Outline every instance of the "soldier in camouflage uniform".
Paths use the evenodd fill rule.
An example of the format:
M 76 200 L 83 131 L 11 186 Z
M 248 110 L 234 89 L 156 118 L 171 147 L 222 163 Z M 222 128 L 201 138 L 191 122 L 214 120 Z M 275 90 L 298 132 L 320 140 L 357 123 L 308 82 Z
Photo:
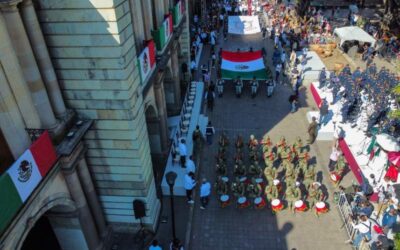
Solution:
M 301 152 L 302 146 L 303 148 L 303 143 L 300 137 L 297 137 L 295 142 L 293 143 L 292 150 L 293 153 L 298 156 Z
M 298 163 L 299 167 L 303 173 L 304 174 L 308 166 L 309 155 L 307 149 L 303 148 L 300 154 L 298 154 Z
M 273 166 L 274 164 L 275 159 L 276 161 L 276 156 L 272 149 L 273 148 L 265 148 L 264 155 L 263 153 L 265 165 L 268 166 Z
M 276 146 L 277 148 L 277 154 L 279 158 L 282 150 L 283 151 L 285 149 L 286 145 L 286 140 L 284 136 L 282 136 L 278 142 Z
M 249 166 L 249 170 L 248 171 L 249 175 L 261 176 L 262 172 L 263 172 L 261 167 L 259 165 L 258 161 L 254 161 L 254 163 Z
M 226 195 L 228 192 L 228 183 L 222 180 L 221 176 L 218 176 L 218 177 L 215 184 L 214 185 L 216 192 L 219 195 Z
M 243 182 L 241 182 L 235 181 L 237 182 L 233 182 L 231 186 L 231 190 L 233 195 L 237 197 L 241 197 L 244 196 L 246 190 L 245 185 Z
M 316 203 L 322 201 L 323 195 L 323 194 L 320 188 L 321 184 L 318 182 L 314 182 L 310 187 L 308 190 L 308 199 L 310 211 L 311 209 L 312 211 Z M 315 212 L 315 209 L 314 210 Z
M 287 163 L 285 170 L 285 181 L 287 185 L 294 186 L 296 180 L 295 173 L 294 164 L 292 163 L 288 164 Z
M 245 165 L 241 164 L 236 164 L 235 163 L 233 172 L 235 176 L 245 176 L 246 174 L 246 169 Z
M 273 180 L 277 178 L 277 173 L 275 167 L 274 168 L 272 164 L 271 165 L 267 165 L 265 169 L 264 170 L 264 175 L 267 181 L 268 185 L 272 185 L 273 181 Z
M 314 181 L 315 181 L 315 167 L 313 165 L 309 165 L 304 173 L 304 177 L 303 184 L 305 185 L 306 189 L 309 189 Z
M 296 198 L 296 191 L 293 185 L 289 185 L 289 183 L 286 188 L 285 194 L 285 198 L 287 202 L 288 208 L 288 209 L 294 213 L 295 211 L 294 202 L 295 204 Z
M 280 155 L 282 162 L 283 167 L 286 168 L 286 166 L 291 164 L 292 163 L 292 159 L 293 159 L 292 153 L 290 149 L 291 148 L 287 146 L 284 148 L 285 149 L 281 151 Z
M 273 183 L 266 185 L 264 192 L 266 196 L 267 201 L 271 202 L 274 199 L 278 199 L 279 197 L 279 191 L 276 184 L 275 186 Z

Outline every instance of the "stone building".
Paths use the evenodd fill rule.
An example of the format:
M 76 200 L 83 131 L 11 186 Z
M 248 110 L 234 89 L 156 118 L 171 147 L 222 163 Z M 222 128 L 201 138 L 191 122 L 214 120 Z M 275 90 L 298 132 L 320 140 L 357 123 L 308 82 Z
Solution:
M 45 249 L 49 240 L 37 239 L 36 234 L 44 231 L 53 236 L 54 244 L 64 249 L 102 249 L 113 231 L 125 232 L 136 228 L 139 222 L 135 219 L 132 202 L 137 199 L 145 202 L 146 216 L 142 221 L 148 226 L 154 228 L 159 218 L 160 208 L 157 184 L 163 170 L 162 158 L 169 152 L 169 131 L 167 121 L 168 116 L 179 114 L 181 107 L 181 86 L 186 78 L 181 65 L 188 65 L 190 52 L 188 0 L 0 0 L 0 184 L 8 169 L 29 147 L 44 130 L 49 131 L 58 157 L 50 172 L 42 180 L 10 221 L 0 219 L 0 249 L 31 249 L 32 244 L 38 244 Z M 0 197 L 0 203 L 8 197 Z

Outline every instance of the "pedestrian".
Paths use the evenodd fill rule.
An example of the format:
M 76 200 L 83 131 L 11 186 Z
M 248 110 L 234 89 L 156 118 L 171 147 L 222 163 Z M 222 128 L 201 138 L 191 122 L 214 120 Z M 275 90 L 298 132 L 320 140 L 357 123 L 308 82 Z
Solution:
M 286 61 L 287 57 L 286 59 L 286 52 L 283 50 L 281 54 L 281 59 L 280 57 L 282 65 L 282 69 L 283 73 L 282 72 L 283 77 L 285 75 L 284 73 Z
M 196 155 L 200 152 L 204 138 L 199 126 L 200 125 L 196 125 L 196 127 L 192 134 L 192 137 L 193 147 L 194 145 L 193 149 L 195 150 L 193 150 Z
M 207 104 L 207 108 L 211 111 L 213 111 L 214 102 L 215 98 L 215 92 L 211 89 L 213 88 L 209 88 L 205 95 L 205 99 Z
M 289 101 L 291 105 L 291 113 L 292 113 L 296 112 L 297 108 L 297 102 L 298 104 L 297 96 L 296 94 L 292 94 L 289 98 Z
M 206 129 L 206 140 L 208 145 L 211 145 L 213 141 L 213 137 L 215 133 L 215 130 L 211 123 L 211 121 L 208 121 L 208 123 Z
M 194 57 L 191 61 L 190 67 L 192 79 L 194 78 L 194 75 L 197 68 L 197 67 Z
M 335 146 L 333 147 L 332 148 L 332 153 L 331 151 L 328 167 L 330 172 L 333 171 L 337 163 L 338 159 L 338 157 L 339 157 L 341 153 L 339 149 Z
M 355 237 L 353 243 L 353 246 L 357 248 L 359 247 L 362 240 L 366 240 L 367 241 L 371 240 L 371 232 L 372 224 L 368 217 L 363 213 L 361 213 L 360 216 L 360 221 L 358 224 L 354 224 L 352 221 L 351 223 L 353 227 L 353 228 L 358 230 L 358 234 Z M 349 243 L 353 242 L 351 240 L 350 239 Z
M 161 250 L 163 249 L 159 246 L 158 241 L 159 240 L 154 239 L 151 244 L 149 248 L 147 249 L 150 250 Z
M 185 174 L 184 181 L 184 187 L 186 191 L 187 202 L 190 204 L 193 204 L 194 202 L 192 198 L 192 193 L 195 186 L 196 186 L 195 175 L 193 172 L 188 172 L 190 173 Z
M 324 100 L 323 98 L 321 105 L 320 110 L 319 122 L 320 126 L 323 126 L 327 124 L 328 123 L 329 105 L 325 98 Z
M 185 142 L 185 139 L 181 139 L 181 141 L 180 141 L 178 146 L 180 158 L 180 163 L 182 168 L 185 168 L 186 163 L 187 149 Z
M 216 56 L 214 49 L 211 54 L 212 64 L 212 68 L 215 68 L 216 62 L 217 57 Z
M 193 160 L 193 155 L 190 155 L 189 158 L 186 163 L 186 173 L 190 173 L 191 172 L 196 173 L 196 169 L 195 164 Z
M 200 209 L 205 209 L 208 204 L 209 200 L 209 196 L 211 192 L 211 186 L 209 182 L 208 182 L 206 178 L 203 178 L 201 187 L 200 188 L 200 196 L 201 204 Z
M 275 66 L 275 81 L 278 82 L 281 70 L 282 70 L 282 65 L 283 64 L 279 63 Z
M 223 96 L 224 84 L 225 83 L 223 79 L 218 79 L 217 82 L 217 87 L 218 97 L 222 97 Z
M 381 224 L 386 235 L 389 231 L 389 230 L 393 229 L 394 225 L 396 224 L 397 216 L 396 210 L 394 207 L 390 207 L 388 211 L 386 211 L 383 215 L 382 222 Z
M 174 238 L 170 245 L 170 249 L 168 250 L 184 250 L 184 248 L 179 239 L 175 238 L 175 240 Z
M 309 126 L 308 129 L 309 139 L 307 141 L 308 144 L 313 144 L 317 136 L 318 130 L 318 123 L 316 121 L 316 117 L 312 117 L 312 121 Z

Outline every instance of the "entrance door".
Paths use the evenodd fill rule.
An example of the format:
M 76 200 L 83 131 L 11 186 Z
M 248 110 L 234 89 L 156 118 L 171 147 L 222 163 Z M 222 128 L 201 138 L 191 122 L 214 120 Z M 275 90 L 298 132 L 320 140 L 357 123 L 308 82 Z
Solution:
M 46 216 L 42 216 L 36 223 L 35 225 L 29 233 L 22 246 L 20 250 L 44 250 L 48 249 L 55 250 L 61 250 L 61 248 L 56 237 L 56 236 L 48 219 Z

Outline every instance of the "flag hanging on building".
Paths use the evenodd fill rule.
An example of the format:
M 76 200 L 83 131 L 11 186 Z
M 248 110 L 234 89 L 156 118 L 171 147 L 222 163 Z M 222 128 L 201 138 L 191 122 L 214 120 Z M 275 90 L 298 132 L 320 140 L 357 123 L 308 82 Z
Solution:
M 50 139 L 49 135 L 46 130 L 39 139 L 32 144 L 30 148 L 23 153 L 14 163 L 0 178 L 0 232 L 2 232 L 22 205 L 29 197 L 54 164 L 57 158 L 56 153 Z
M 174 26 L 178 26 L 184 14 L 185 9 L 184 6 L 184 1 L 179 0 L 172 10 L 173 20 L 173 24 Z
M 167 14 L 162 24 L 159 29 L 152 32 L 156 47 L 158 51 L 163 51 L 163 50 L 168 42 L 173 32 L 173 25 L 172 14 Z
M 234 79 L 240 76 L 242 80 L 248 80 L 253 79 L 253 77 L 263 80 L 267 79 L 267 74 L 262 55 L 261 50 L 260 51 L 248 52 L 236 52 L 222 51 L 222 60 L 221 71 L 223 79 Z
M 147 45 L 138 58 L 138 66 L 140 74 L 141 82 L 143 84 L 145 83 L 147 79 L 150 74 L 154 69 L 156 65 L 155 60 L 155 54 L 156 54 L 154 41 L 150 39 L 147 43 Z

